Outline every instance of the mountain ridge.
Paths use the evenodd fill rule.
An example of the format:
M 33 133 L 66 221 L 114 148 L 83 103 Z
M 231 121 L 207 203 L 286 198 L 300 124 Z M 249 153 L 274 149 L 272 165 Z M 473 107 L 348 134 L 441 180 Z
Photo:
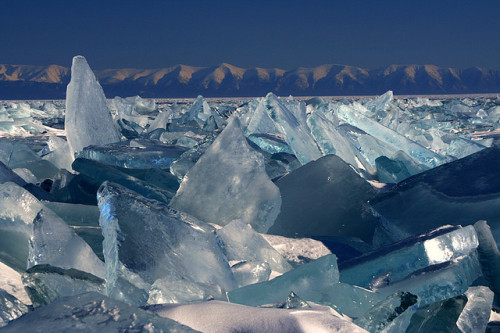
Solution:
M 258 67 L 244 68 L 225 63 L 221 63 L 215 66 L 206 67 L 190 66 L 180 64 L 164 68 L 148 69 L 125 68 L 94 70 L 95 73 L 105 92 L 107 97 L 139 95 L 143 97 L 194 97 L 200 94 L 207 97 L 233 97 L 262 96 L 271 91 L 279 95 L 309 96 L 376 95 L 392 89 L 396 94 L 453 94 L 476 93 L 500 93 L 500 71 L 479 67 L 462 69 L 432 65 L 393 65 L 371 70 L 355 66 L 335 64 L 326 64 L 314 67 L 300 67 L 291 70 Z M 65 98 L 65 91 L 70 79 L 70 69 L 59 65 L 40 66 L 0 64 L 0 99 L 40 99 Z

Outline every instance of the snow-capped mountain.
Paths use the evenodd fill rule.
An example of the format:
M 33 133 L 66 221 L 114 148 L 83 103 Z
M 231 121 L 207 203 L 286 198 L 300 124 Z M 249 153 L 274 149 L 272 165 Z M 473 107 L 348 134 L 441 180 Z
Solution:
M 311 96 L 316 95 L 372 95 L 392 90 L 397 94 L 442 94 L 465 93 L 500 93 L 500 71 L 477 67 L 461 69 L 431 65 L 393 65 L 373 70 L 352 66 L 332 64 L 308 68 L 301 67 L 291 70 L 275 68 L 243 68 L 225 63 L 211 67 L 198 67 L 182 65 L 156 69 L 139 69 L 129 68 L 96 70 L 95 72 L 108 97 L 139 95 L 146 97 L 194 97 L 199 94 L 210 97 L 259 96 L 272 92 L 281 95 Z M 56 65 L 44 66 L 16 65 L 0 65 L 0 99 L 64 98 L 70 74 L 68 68 Z

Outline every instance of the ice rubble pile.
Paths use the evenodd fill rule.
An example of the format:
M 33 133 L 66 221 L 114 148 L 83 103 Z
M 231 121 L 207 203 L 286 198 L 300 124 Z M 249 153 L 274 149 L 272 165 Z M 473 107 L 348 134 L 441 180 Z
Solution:
M 279 98 L 272 94 L 258 100 L 209 103 L 200 96 L 191 104 L 144 100 L 138 97 L 107 100 L 84 58 L 75 56 L 66 104 L 65 137 L 58 131 L 62 113 L 61 105 L 34 102 L 2 105 L 0 111 L 8 122 L 19 107 L 32 122 L 40 121 L 46 134 L 12 121 L 0 142 L 0 327 L 0 331 L 46 330 L 53 331 L 173 331 L 231 332 L 235 331 L 376 332 L 484 331 L 497 326 L 500 289 L 500 150 L 498 144 L 500 100 L 483 98 L 455 100 L 394 99 L 391 91 L 374 99 L 343 100 Z

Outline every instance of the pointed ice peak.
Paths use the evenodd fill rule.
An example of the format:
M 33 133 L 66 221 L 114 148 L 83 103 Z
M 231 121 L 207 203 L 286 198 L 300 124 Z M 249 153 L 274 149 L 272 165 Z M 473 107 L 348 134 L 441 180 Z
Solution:
M 120 140 L 120 136 L 114 125 L 111 114 L 107 106 L 106 98 L 102 89 L 86 60 L 83 56 L 75 56 L 73 60 L 71 72 L 71 80 L 67 87 L 65 129 L 72 157 L 75 152 L 79 152 L 85 147 L 91 145 L 99 145 L 116 142 Z
M 279 100 L 276 95 L 270 92 L 261 100 L 254 113 L 247 128 L 247 135 L 255 133 L 280 134 L 283 135 L 287 143 L 302 164 L 305 164 L 321 157 L 321 153 L 313 138 L 310 133 L 306 123 L 305 104 L 287 100 Z
M 179 210 L 184 211 L 206 222 L 213 222 L 223 226 L 236 219 L 242 219 L 245 223 L 249 223 L 256 231 L 263 232 L 267 231 L 274 221 L 280 210 L 281 204 L 281 198 L 278 189 L 266 174 L 263 156 L 249 146 L 244 136 L 238 117 L 232 117 L 228 125 L 185 176 L 176 195 L 171 202 L 171 206 Z

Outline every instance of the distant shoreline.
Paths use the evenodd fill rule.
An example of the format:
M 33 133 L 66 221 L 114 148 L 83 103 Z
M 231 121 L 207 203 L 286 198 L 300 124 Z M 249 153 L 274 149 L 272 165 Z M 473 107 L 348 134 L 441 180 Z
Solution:
M 424 98 L 435 99 L 446 99 L 479 98 L 500 98 L 500 92 L 496 93 L 485 93 L 463 94 L 438 94 L 394 95 L 394 99 Z M 329 100 L 354 99 L 374 98 L 381 95 L 353 95 L 351 96 L 291 96 L 296 100 L 304 101 L 312 98 L 319 97 Z M 228 101 L 246 101 L 261 98 L 266 96 L 260 96 L 248 97 L 244 96 L 242 97 L 205 97 L 203 98 L 209 102 Z M 167 98 L 161 97 L 157 98 L 153 97 L 146 97 L 145 100 L 149 100 L 153 99 L 159 103 L 178 102 L 193 102 L 197 97 L 175 98 Z M 64 99 L 0 99 L 0 102 L 22 102 L 29 101 L 52 102 L 61 102 L 66 100 Z M 278 96 L 281 98 L 286 98 L 289 96 Z M 108 100 L 112 100 L 114 98 L 107 98 Z M 132 96 L 127 96 L 123 98 L 131 97 Z

